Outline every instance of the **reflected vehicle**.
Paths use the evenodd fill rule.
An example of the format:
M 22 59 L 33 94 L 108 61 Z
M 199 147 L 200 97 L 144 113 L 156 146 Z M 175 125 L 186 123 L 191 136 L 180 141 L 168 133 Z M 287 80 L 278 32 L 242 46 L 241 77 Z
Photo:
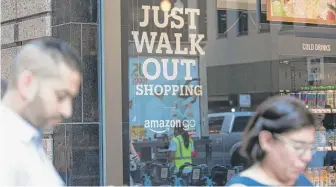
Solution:
M 235 166 L 242 166 L 247 167 L 246 159 L 239 155 L 239 150 L 241 143 L 241 137 L 246 126 L 250 118 L 253 114 L 253 112 L 225 112 L 221 113 L 214 113 L 208 115 L 209 127 L 209 135 L 212 142 L 212 164 L 221 164 Z

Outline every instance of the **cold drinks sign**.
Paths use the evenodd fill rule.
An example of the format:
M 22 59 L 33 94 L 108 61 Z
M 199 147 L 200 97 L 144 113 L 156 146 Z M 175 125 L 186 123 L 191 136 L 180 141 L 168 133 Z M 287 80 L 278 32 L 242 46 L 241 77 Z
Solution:
M 305 37 L 300 37 L 301 32 L 296 32 L 298 33 L 293 33 L 293 35 L 279 35 L 278 38 L 278 54 L 281 55 L 287 55 L 308 56 L 334 56 L 335 54 L 335 45 L 334 41 L 327 38 Z
M 313 44 L 303 43 L 302 46 L 302 50 L 305 51 L 318 51 L 325 52 L 323 51 L 330 52 L 331 50 L 331 45 L 329 44 L 330 45 L 322 44 Z
M 199 96 L 202 96 L 202 87 L 199 83 L 198 66 L 198 61 L 196 56 L 206 54 L 200 45 L 204 38 L 204 34 L 189 34 L 190 43 L 186 46 L 181 46 L 181 40 L 183 36 L 182 32 L 174 32 L 174 42 L 170 41 L 167 32 L 140 32 L 138 29 L 131 32 L 136 50 L 140 56 L 135 58 L 130 58 L 130 99 L 131 103 L 130 110 L 130 122 L 133 129 L 140 129 L 134 126 L 144 126 L 146 137 L 154 138 L 154 134 L 172 133 L 173 128 L 177 125 L 182 125 L 187 130 L 196 133 L 200 127 Z M 200 9 L 184 8 L 179 8 L 175 7 L 168 11 L 162 11 L 159 6 L 150 6 L 142 5 L 143 19 L 138 25 L 142 28 L 151 27 L 155 26 L 158 30 L 168 27 L 172 29 L 182 30 L 185 26 L 185 21 L 182 15 L 189 15 L 188 30 L 197 30 L 196 20 L 200 13 Z M 145 52 L 154 56 L 141 56 Z M 132 132 L 132 136 L 139 136 L 137 132 Z M 163 19 L 159 19 L 160 13 L 163 13 Z M 166 58 L 167 55 L 175 57 Z M 149 22 L 153 19 L 153 23 Z M 188 58 L 181 56 L 188 56 Z

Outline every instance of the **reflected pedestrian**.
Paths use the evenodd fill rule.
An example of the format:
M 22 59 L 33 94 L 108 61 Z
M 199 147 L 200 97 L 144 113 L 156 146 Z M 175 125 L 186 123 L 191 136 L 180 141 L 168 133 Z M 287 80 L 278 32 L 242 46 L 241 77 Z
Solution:
M 271 97 L 259 106 L 254 117 L 250 121 L 245 130 L 243 137 L 242 152 L 253 165 L 249 168 L 241 173 L 233 177 L 227 184 L 229 186 L 312 186 L 312 183 L 302 174 L 312 157 L 312 150 L 314 149 L 315 135 L 315 120 L 314 116 L 300 101 L 293 97 L 288 96 L 278 97 Z
M 44 39 L 35 40 L 22 47 L 15 59 L 12 68 L 12 73 L 8 80 L 8 86 L 1 106 L 0 121 L 0 148 L 1 152 L 0 167 L 0 186 L 61 186 L 65 184 L 60 177 L 44 151 L 42 144 L 43 130 L 55 127 L 58 124 L 64 119 L 72 116 L 72 102 L 74 98 L 78 93 L 81 80 L 80 65 L 80 61 L 76 54 L 70 46 L 60 40 L 52 38 L 42 38 Z
M 176 171 L 179 171 L 180 167 L 185 164 L 188 163 L 192 164 L 192 157 L 196 156 L 196 150 L 195 152 L 194 142 L 190 136 L 189 137 L 188 131 L 185 130 L 182 124 L 178 125 L 176 125 L 174 129 L 174 138 L 170 141 L 168 157 L 169 162 L 171 162 L 174 164 Z M 183 172 L 186 173 L 190 173 L 192 169 L 190 166 L 188 166 L 184 168 Z

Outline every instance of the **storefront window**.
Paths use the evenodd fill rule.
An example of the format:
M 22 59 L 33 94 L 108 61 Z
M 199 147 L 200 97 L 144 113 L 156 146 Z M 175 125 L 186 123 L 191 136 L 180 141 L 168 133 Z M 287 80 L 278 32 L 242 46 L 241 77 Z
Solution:
M 258 2 L 260 1 L 257 1 L 257 4 L 259 4 L 259 6 L 257 6 L 257 14 L 260 9 L 259 14 L 260 15 L 256 14 L 259 16 L 260 27 L 259 25 L 260 32 L 270 32 L 270 23 L 268 19 L 267 18 L 267 12 L 266 8 L 267 9 L 266 5 L 265 0 L 264 0 L 259 3 Z
M 225 10 L 217 10 L 217 14 L 218 26 L 218 34 L 225 36 L 226 35 L 227 25 L 227 11 Z
M 171 145 L 174 140 L 174 130 L 177 125 L 182 125 L 194 142 L 197 154 L 192 160 L 193 165 L 205 164 L 210 169 L 217 164 L 233 168 L 237 166 L 246 167 L 246 161 L 239 153 L 242 133 L 257 106 L 268 97 L 276 95 L 290 95 L 299 99 L 321 119 L 317 128 L 322 136 L 316 146 L 326 154 L 315 154 L 309 167 L 321 169 L 334 163 L 330 152 L 324 150 L 333 150 L 336 115 L 336 65 L 336 25 L 335 16 L 336 2 L 332 0 L 319 1 L 309 0 L 305 1 L 259 0 L 253 1 L 205 0 L 131 0 L 129 44 L 129 77 L 129 115 L 130 137 L 136 151 L 140 156 L 140 163 L 144 161 L 160 162 L 164 165 L 175 162 L 168 158 L 173 149 Z M 145 183 L 139 176 L 141 172 L 131 171 L 131 175 L 135 183 Z M 155 183 L 160 177 L 155 175 L 151 182 Z
M 239 31 L 238 29 L 238 35 L 247 35 L 248 33 L 248 20 L 249 16 L 248 12 L 244 10 L 239 10 L 241 11 L 238 11 L 239 23 L 238 21 L 239 28 L 238 26 Z

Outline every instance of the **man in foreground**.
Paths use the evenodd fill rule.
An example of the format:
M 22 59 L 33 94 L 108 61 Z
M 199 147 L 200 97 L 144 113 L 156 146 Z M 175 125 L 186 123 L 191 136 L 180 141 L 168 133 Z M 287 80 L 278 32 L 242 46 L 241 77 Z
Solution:
M 52 38 L 46 38 L 33 41 L 23 46 L 13 62 L 12 71 L 7 83 L 7 89 L 2 101 L 0 108 L 0 186 L 62 186 L 64 183 L 59 176 L 52 163 L 46 155 L 42 147 L 43 129 L 48 128 L 52 128 L 59 124 L 63 119 L 68 118 L 72 115 L 72 103 L 73 99 L 78 93 L 81 80 L 80 61 L 73 50 L 67 44 L 60 40 Z

